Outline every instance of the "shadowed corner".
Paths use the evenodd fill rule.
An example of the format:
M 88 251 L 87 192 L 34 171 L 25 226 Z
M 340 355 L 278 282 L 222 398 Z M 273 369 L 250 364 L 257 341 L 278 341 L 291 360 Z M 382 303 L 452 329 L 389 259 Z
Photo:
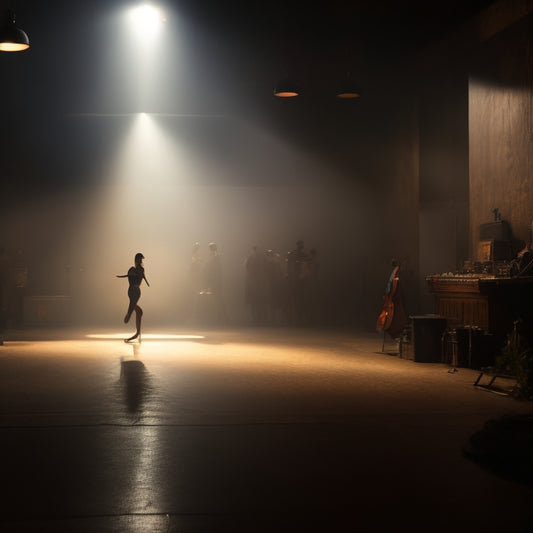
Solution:
M 490 420 L 486 422 L 482 430 L 472 435 L 467 443 L 463 448 L 463 455 L 494 474 L 504 479 L 515 481 L 528 486 L 533 486 L 533 456 L 531 452 L 533 448 L 533 415 L 517 415 L 515 416 L 504 416 L 498 420 Z
M 129 359 L 121 358 L 120 367 L 120 381 L 123 385 L 124 389 L 126 406 L 129 412 L 135 414 L 139 414 L 143 411 L 143 406 L 150 393 L 150 375 L 143 363 L 137 359 Z

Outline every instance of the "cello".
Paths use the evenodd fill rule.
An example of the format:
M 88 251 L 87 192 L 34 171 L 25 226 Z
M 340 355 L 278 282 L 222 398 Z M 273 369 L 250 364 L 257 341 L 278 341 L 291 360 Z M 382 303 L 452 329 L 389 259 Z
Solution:
M 393 339 L 397 339 L 401 334 L 407 322 L 406 314 L 402 303 L 399 288 L 399 266 L 396 261 L 392 262 L 393 269 L 386 286 L 382 309 L 378 317 L 376 325 L 376 331 L 381 332 L 388 333 Z

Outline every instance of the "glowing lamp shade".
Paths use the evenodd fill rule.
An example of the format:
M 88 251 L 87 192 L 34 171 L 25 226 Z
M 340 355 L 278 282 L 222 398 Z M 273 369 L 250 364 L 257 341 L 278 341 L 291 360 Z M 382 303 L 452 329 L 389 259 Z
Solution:
M 301 93 L 294 83 L 289 79 L 285 79 L 279 83 L 274 90 L 274 95 L 281 98 L 289 98 L 297 96 Z
M 359 90 L 356 88 L 354 83 L 352 82 L 350 73 L 348 73 L 342 86 L 340 92 L 337 92 L 337 98 L 344 99 L 352 99 L 359 98 L 360 96 Z
M 360 95 L 355 89 L 351 89 L 347 88 L 348 89 L 344 89 L 337 94 L 337 98 L 344 99 L 353 99 L 358 98 L 361 96 Z
M 13 12 L 9 12 L 0 28 L 0 51 L 11 52 L 22 51 L 29 48 L 29 39 L 26 33 L 15 25 L 15 15 Z

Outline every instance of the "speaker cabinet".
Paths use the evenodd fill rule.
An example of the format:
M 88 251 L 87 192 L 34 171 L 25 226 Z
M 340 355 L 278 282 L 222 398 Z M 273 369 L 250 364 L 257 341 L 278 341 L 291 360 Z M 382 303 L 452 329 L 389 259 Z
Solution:
M 435 315 L 425 315 L 421 316 L 411 316 L 411 336 L 413 348 L 413 358 L 415 362 L 443 362 L 443 335 L 446 329 L 447 323 L 445 318 Z

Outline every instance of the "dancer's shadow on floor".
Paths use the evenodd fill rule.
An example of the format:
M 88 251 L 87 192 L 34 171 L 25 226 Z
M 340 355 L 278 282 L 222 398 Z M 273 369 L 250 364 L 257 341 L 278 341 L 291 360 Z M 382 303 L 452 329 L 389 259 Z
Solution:
M 463 455 L 472 460 L 484 468 L 505 479 L 514 481 L 533 487 L 533 415 L 517 415 L 515 416 L 505 416 L 498 420 L 489 420 L 480 431 L 471 436 L 468 443 L 463 448 Z
M 140 360 L 134 359 L 127 359 L 121 358 L 120 367 L 120 382 L 123 384 L 126 406 L 129 412 L 133 414 L 140 414 L 143 410 L 144 405 L 151 392 L 150 375 L 145 366 Z

